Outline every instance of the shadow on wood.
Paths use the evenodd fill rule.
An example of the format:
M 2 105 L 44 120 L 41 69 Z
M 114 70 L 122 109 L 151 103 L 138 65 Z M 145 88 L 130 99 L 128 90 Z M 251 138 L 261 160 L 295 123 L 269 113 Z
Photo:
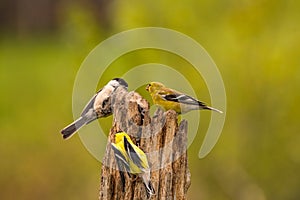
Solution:
M 126 174 L 125 192 L 122 191 L 122 186 L 120 177 L 116 166 L 115 159 L 110 143 L 114 141 L 114 134 L 121 131 L 128 133 L 135 144 L 141 148 L 146 153 L 151 169 L 151 181 L 154 187 L 156 194 L 150 197 L 151 200 L 174 199 L 179 200 L 186 199 L 187 191 L 190 185 L 190 173 L 188 168 L 187 155 L 187 121 L 183 120 L 178 126 L 176 112 L 172 110 L 164 112 L 160 109 L 156 110 L 154 116 L 150 119 L 149 112 L 149 103 L 136 92 L 128 92 L 119 87 L 114 94 L 119 94 L 112 97 L 112 102 L 114 113 L 113 125 L 110 131 L 105 155 L 102 164 L 99 200 L 127 200 L 132 199 L 136 200 L 140 199 L 142 200 L 147 199 L 145 188 L 140 178 L 133 179 Z

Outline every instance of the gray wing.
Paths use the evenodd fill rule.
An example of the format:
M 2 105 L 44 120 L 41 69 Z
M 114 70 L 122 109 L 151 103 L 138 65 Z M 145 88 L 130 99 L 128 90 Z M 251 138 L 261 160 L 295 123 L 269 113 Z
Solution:
M 118 166 L 120 163 L 120 167 L 121 166 L 119 170 L 124 169 L 124 167 L 126 172 L 130 172 L 130 168 L 128 162 L 127 163 L 125 156 L 119 151 L 120 150 L 113 145 L 115 144 L 112 144 L 112 148 L 114 152 L 116 159 L 118 163 Z
M 99 91 L 100 93 L 102 89 L 100 89 L 90 100 L 86 105 L 83 110 L 81 114 L 81 116 L 83 116 L 91 109 L 93 109 L 94 104 L 96 97 L 99 93 Z
M 129 164 L 126 161 L 126 159 L 120 151 L 112 144 L 113 145 L 111 145 L 114 152 L 114 153 L 120 176 L 122 185 L 122 189 L 124 193 L 125 191 L 125 178 L 124 171 L 125 173 L 126 171 L 131 178 L 130 172 L 129 174 L 130 170 Z

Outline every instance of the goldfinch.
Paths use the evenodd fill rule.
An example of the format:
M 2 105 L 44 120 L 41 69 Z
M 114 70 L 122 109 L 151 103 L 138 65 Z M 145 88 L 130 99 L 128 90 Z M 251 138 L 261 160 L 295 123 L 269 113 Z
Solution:
M 150 93 L 151 97 L 152 97 L 153 103 L 161 106 L 166 110 L 170 110 L 170 109 L 174 110 L 179 114 L 185 113 L 190 111 L 193 110 L 203 110 L 201 109 L 212 110 L 221 113 L 223 112 L 219 110 L 208 106 L 204 103 L 195 99 L 194 98 L 182 93 L 172 89 L 165 87 L 162 83 L 156 82 L 151 82 L 146 86 L 146 90 Z
M 155 192 L 150 179 L 150 170 L 146 155 L 145 154 L 141 149 L 134 144 L 128 135 L 124 132 L 120 132 L 115 134 L 115 143 L 111 144 L 116 160 L 120 174 L 123 190 L 124 192 L 125 184 L 125 178 L 123 173 L 126 172 L 131 176 L 130 174 L 134 174 L 137 175 L 142 178 L 147 194 L 148 199 L 150 196 L 155 194 Z
M 99 118 L 106 117 L 112 114 L 111 101 L 111 96 L 117 87 L 121 86 L 127 89 L 128 85 L 125 80 L 124 80 L 120 78 L 115 78 L 110 81 L 92 97 L 83 110 L 79 118 L 75 121 L 66 127 L 61 131 L 61 135 L 62 134 L 64 139 L 70 138 L 72 135 L 82 127 Z

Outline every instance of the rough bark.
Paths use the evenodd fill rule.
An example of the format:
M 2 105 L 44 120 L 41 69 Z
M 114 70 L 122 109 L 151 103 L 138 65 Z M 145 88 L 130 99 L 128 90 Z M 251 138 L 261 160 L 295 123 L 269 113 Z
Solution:
M 170 199 L 182 200 L 186 199 L 187 191 L 190 185 L 190 173 L 188 168 L 187 155 L 187 121 L 183 120 L 178 126 L 177 114 L 172 110 L 164 112 L 159 108 L 151 119 L 149 115 L 149 103 L 136 92 L 128 92 L 119 87 L 115 96 L 112 97 L 112 102 L 114 113 L 113 125 L 110 131 L 105 155 L 103 159 L 101 175 L 99 200 L 128 200 L 132 199 L 137 200 L 142 200 L 147 199 L 146 192 L 143 184 L 141 178 L 133 178 L 125 174 L 126 181 L 125 192 L 122 191 L 122 187 L 114 156 L 109 143 L 114 142 L 114 134 L 120 131 L 124 131 L 129 134 L 133 141 L 146 153 L 151 169 L 151 180 L 156 193 L 155 195 L 151 196 L 150 200 L 172 200 Z

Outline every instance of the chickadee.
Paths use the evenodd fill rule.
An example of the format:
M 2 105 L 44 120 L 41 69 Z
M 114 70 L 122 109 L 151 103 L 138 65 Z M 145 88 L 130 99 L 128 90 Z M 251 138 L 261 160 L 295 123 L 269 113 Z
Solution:
M 120 86 L 125 88 L 127 90 L 128 86 L 127 82 L 124 80 L 120 78 L 115 78 L 108 82 L 108 84 L 106 85 L 95 94 L 87 104 L 83 110 L 80 117 L 75 121 L 66 127 L 61 131 L 61 135 L 62 134 L 64 139 L 68 139 L 70 137 L 77 131 L 82 127 L 99 118 L 106 117 L 112 114 L 111 100 L 111 96 L 114 91 Z

